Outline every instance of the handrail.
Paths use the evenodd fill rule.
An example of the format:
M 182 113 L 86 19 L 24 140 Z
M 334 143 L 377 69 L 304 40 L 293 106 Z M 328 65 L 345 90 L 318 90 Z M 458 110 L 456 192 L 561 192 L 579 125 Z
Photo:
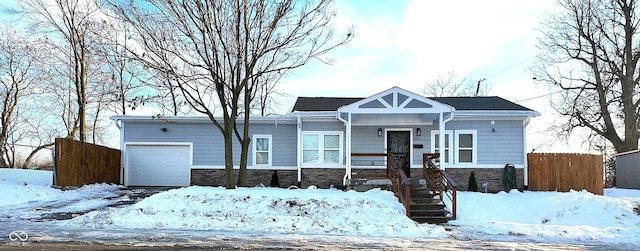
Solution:
M 423 176 L 427 182 L 426 183 L 431 189 L 432 194 L 439 195 L 440 200 L 447 206 L 443 196 L 447 196 L 451 201 L 451 207 L 452 219 L 455 220 L 457 216 L 457 185 L 455 181 L 451 178 L 445 170 L 442 170 L 435 166 L 431 160 L 439 157 L 438 153 L 433 154 L 429 154 L 425 153 L 423 156 Z
M 410 217 L 410 193 L 411 185 L 410 181 L 407 177 L 403 170 L 399 168 L 398 170 L 400 182 L 399 180 L 399 186 L 397 190 L 399 194 L 398 195 L 399 198 L 401 202 L 405 207 L 406 213 L 407 216 Z
M 392 184 L 392 190 L 394 194 L 398 199 L 399 202 L 402 203 L 405 208 L 407 216 L 410 216 L 410 211 L 411 191 L 411 183 L 405 172 L 399 167 L 398 163 L 392 155 L 388 153 L 352 153 L 351 156 L 354 157 L 386 157 L 386 165 L 387 169 L 386 178 L 391 180 Z M 379 175 L 370 175 L 361 175 L 361 177 L 375 177 L 379 177 Z
M 387 166 L 390 173 L 390 178 L 392 182 L 392 189 L 399 202 L 402 203 L 405 208 L 406 214 L 409 218 L 410 214 L 410 191 L 411 187 L 410 185 L 410 181 L 402 169 L 398 165 L 395 159 L 389 154 L 387 157 Z

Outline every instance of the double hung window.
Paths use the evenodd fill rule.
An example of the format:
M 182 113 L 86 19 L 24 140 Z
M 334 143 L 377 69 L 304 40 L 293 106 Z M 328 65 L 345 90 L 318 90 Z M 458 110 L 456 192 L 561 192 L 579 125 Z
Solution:
M 254 135 L 253 138 L 254 163 L 254 165 L 263 166 L 272 166 L 272 135 Z
M 342 132 L 303 132 L 302 137 L 302 154 L 303 164 L 316 164 L 321 165 L 342 164 L 343 142 Z

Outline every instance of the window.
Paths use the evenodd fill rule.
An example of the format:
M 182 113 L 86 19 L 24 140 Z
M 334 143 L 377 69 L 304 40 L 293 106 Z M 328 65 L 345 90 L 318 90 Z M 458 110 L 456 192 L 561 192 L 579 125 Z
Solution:
M 342 157 L 343 153 L 342 149 L 343 143 L 342 132 L 303 132 L 302 139 L 302 154 L 303 164 L 317 164 L 321 165 L 342 164 Z
M 444 147 L 444 154 L 441 154 L 440 161 L 444 160 L 445 163 L 449 163 L 452 161 L 450 161 L 452 153 L 451 149 L 452 135 L 451 131 L 449 131 L 445 130 Z M 438 130 L 435 130 L 431 131 L 431 150 L 432 148 L 434 153 L 440 153 L 440 137 L 439 132 Z
M 476 130 L 459 130 L 455 132 L 457 152 L 456 157 L 456 163 L 461 164 L 476 164 L 477 156 L 477 141 Z
M 258 165 L 269 166 L 272 164 L 272 135 L 254 135 L 253 137 L 254 165 Z

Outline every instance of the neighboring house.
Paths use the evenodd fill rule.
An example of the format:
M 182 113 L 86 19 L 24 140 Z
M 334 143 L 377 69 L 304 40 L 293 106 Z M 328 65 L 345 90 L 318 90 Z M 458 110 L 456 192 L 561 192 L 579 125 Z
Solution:
M 428 98 L 397 87 L 385 91 L 366 98 L 299 97 L 290 115 L 278 117 L 263 117 L 251 118 L 250 132 L 252 139 L 247 178 L 249 185 L 269 184 L 274 171 L 278 174 L 281 186 L 298 185 L 303 187 L 314 185 L 319 187 L 342 186 L 357 173 L 386 172 L 384 161 L 360 161 L 350 157 L 354 153 L 391 153 L 403 160 L 410 176 L 420 177 L 423 154 L 445 151 L 439 164 L 458 182 L 460 188 L 465 189 L 471 169 L 479 182 L 488 181 L 491 190 L 500 190 L 504 165 L 510 163 L 516 166 L 519 188 L 526 186 L 526 128 L 531 118 L 541 115 L 535 111 L 498 97 L 446 97 Z M 120 130 L 123 165 L 123 183 L 129 186 L 153 186 L 224 185 L 224 151 L 222 135 L 207 117 L 112 116 Z M 238 166 L 240 146 L 236 143 L 234 150 L 234 164 Z

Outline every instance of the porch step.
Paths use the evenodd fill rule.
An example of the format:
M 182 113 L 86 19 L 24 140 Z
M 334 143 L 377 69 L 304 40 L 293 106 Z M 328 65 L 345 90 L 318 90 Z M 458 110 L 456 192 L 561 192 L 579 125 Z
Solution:
M 411 219 L 419 223 L 438 224 L 444 224 L 451 220 L 452 218 L 448 216 L 419 216 L 413 217 L 412 215 Z
M 412 184 L 411 191 L 410 218 L 418 223 L 441 224 L 446 223 L 453 218 L 448 216 L 450 213 L 440 199 L 434 199 L 433 196 L 426 186 L 417 184 Z

